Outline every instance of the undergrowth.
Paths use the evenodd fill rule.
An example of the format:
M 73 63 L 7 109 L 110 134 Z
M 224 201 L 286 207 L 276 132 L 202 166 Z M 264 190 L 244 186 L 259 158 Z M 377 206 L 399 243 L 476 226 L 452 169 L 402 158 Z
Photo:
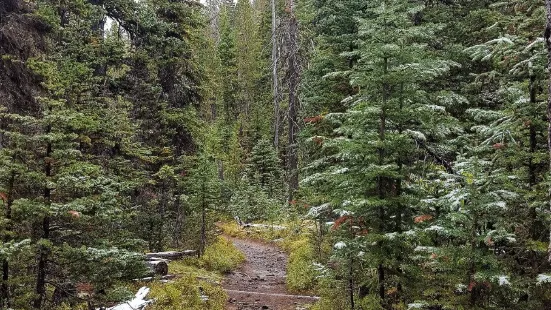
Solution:
M 196 258 L 188 258 L 178 261 L 174 261 L 169 264 L 169 272 L 177 276 L 176 280 L 172 282 L 164 284 L 157 282 L 151 284 L 147 284 L 151 289 L 150 297 L 156 300 L 151 309 L 154 310 L 178 310 L 182 309 L 191 310 L 223 310 L 228 297 L 227 294 L 220 285 L 222 278 L 222 273 L 226 273 L 237 267 L 244 261 L 245 257 L 230 241 L 222 237 L 217 237 L 216 241 L 207 247 L 204 254 L 200 259 Z M 203 301 L 200 296 L 207 296 L 209 300 Z
M 133 294 L 142 286 L 150 287 L 150 292 L 147 297 L 156 300 L 148 309 L 155 310 L 223 310 L 228 296 L 220 284 L 224 273 L 231 271 L 244 261 L 245 257 L 230 241 L 222 237 L 217 237 L 214 243 L 208 245 L 202 258 L 190 257 L 169 262 L 169 273 L 175 275 L 175 279 L 167 283 L 162 283 L 157 280 L 153 282 L 135 282 L 120 286 L 118 291 L 108 292 L 111 298 L 105 298 L 115 304 L 133 298 Z M 70 305 L 64 304 L 57 306 L 56 310 L 84 310 L 89 308 L 84 302 Z
M 232 242 L 222 237 L 217 237 L 216 241 L 206 249 L 204 254 L 201 258 L 201 264 L 208 269 L 224 273 L 226 273 L 239 266 L 245 259 L 245 255 L 235 247 Z
M 291 243 L 287 246 L 289 254 L 289 259 L 287 267 L 287 272 L 286 285 L 289 290 L 295 292 L 302 292 L 312 290 L 316 284 L 316 271 L 313 264 L 314 260 L 314 250 L 310 243 L 308 238 L 302 238 L 304 239 L 297 240 Z
M 183 275 L 172 282 L 164 284 L 158 282 L 152 283 L 148 285 L 151 289 L 149 297 L 156 299 L 150 308 L 153 310 L 178 310 L 182 309 L 193 310 L 223 310 L 226 301 L 228 297 L 223 288 L 215 283 L 210 283 L 206 281 L 198 280 L 197 277 L 190 275 Z M 202 300 L 201 296 L 208 296 L 207 300 Z
M 263 241 L 267 241 L 282 240 L 288 237 L 289 233 L 289 229 L 279 229 L 268 227 L 272 225 L 269 223 L 261 223 L 269 226 L 265 228 L 251 227 L 243 227 L 239 226 L 236 222 L 222 222 L 217 225 L 221 230 L 223 234 L 229 236 L 239 238 L 244 238 Z

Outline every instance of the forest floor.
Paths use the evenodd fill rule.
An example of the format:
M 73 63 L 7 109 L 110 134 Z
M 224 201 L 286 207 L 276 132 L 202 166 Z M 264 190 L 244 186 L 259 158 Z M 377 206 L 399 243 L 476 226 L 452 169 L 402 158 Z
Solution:
M 253 240 L 236 238 L 225 236 L 241 251 L 245 254 L 246 260 L 240 267 L 226 276 L 222 284 L 224 289 L 228 292 L 229 298 L 226 308 L 228 310 L 257 310 L 262 309 L 285 310 L 293 310 L 308 309 L 309 305 L 316 301 L 315 297 L 290 294 L 286 289 L 285 283 L 286 275 L 286 267 L 288 258 L 285 252 L 275 246 Z

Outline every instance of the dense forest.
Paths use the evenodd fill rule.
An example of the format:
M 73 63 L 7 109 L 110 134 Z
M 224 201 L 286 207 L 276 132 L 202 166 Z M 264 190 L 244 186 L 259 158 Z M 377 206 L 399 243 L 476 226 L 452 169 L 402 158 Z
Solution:
M 291 240 L 287 285 L 293 291 L 314 293 L 321 298 L 311 308 L 321 310 L 352 309 L 551 309 L 551 81 L 551 1 L 440 0 L 0 0 L 0 309 L 90 309 L 119 302 L 134 294 L 130 284 L 148 272 L 142 253 L 189 249 L 210 258 L 222 223 L 234 220 L 283 226 Z M 152 306 L 156 309 L 223 309 L 204 304 L 193 306 Z

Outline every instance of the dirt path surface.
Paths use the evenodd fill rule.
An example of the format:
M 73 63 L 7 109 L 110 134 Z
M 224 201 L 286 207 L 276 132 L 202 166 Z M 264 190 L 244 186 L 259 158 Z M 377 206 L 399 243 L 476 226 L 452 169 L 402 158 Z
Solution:
M 226 276 L 223 282 L 223 286 L 229 294 L 229 299 L 226 308 L 228 310 L 254 310 L 261 309 L 284 310 L 292 310 L 307 309 L 306 305 L 314 303 L 317 299 L 307 296 L 303 296 L 293 295 L 286 291 L 285 284 L 287 259 L 287 255 L 277 247 L 250 240 L 226 237 L 241 251 L 246 255 L 246 262 L 237 270 Z

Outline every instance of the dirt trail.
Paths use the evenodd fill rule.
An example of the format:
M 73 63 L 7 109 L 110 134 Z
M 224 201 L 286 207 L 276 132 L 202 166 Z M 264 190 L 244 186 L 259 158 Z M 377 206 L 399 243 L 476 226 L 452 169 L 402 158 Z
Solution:
M 314 303 L 317 300 L 313 297 L 293 295 L 286 291 L 285 284 L 287 259 L 287 255 L 277 247 L 250 240 L 226 237 L 241 251 L 246 255 L 246 262 L 237 270 L 226 276 L 223 282 L 223 286 L 226 290 L 230 297 L 226 307 L 227 310 L 254 310 L 261 309 L 284 310 L 292 310 L 307 309 L 306 305 Z

